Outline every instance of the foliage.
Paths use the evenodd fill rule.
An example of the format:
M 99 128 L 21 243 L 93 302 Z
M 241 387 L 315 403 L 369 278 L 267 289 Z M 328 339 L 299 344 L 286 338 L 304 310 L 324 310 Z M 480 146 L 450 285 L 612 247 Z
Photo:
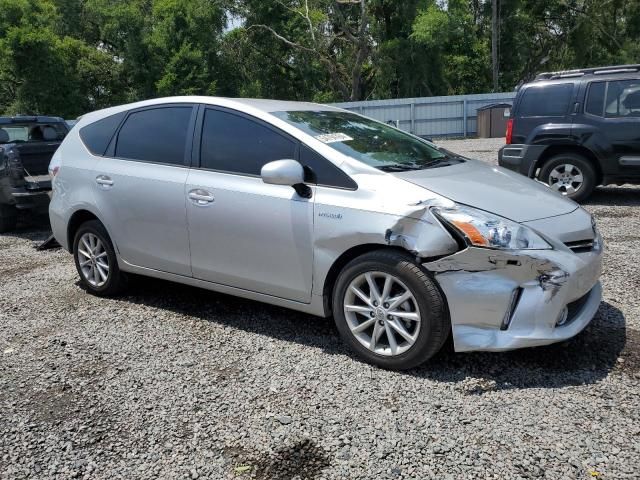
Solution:
M 212 95 L 266 97 L 324 102 L 364 99 L 478 93 L 492 89 L 491 40 L 491 0 L 0 0 L 0 113 L 41 113 L 71 117 L 110 105 L 157 96 L 201 94 Z M 640 63 L 640 0 L 499 0 L 499 87 L 511 90 L 540 71 L 609 64 Z

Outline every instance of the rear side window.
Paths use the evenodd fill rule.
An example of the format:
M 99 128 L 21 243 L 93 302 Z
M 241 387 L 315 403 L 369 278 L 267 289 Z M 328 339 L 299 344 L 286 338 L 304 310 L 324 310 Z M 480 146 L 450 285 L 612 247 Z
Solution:
M 149 109 L 131 113 L 127 118 L 119 131 L 115 153 L 116 157 L 128 159 L 173 165 L 185 165 L 185 150 L 190 121 L 193 108 L 188 106 L 176 106 Z
M 606 86 L 606 82 L 594 82 L 589 85 L 586 103 L 585 106 L 585 111 L 586 113 L 598 116 L 603 116 Z
M 329 161 L 313 150 L 302 144 L 300 152 L 300 162 L 305 168 L 305 182 L 326 186 L 348 189 L 356 189 L 357 185 L 349 176 Z
M 606 98 L 606 102 L 605 117 L 640 117 L 640 80 L 621 80 L 619 81 L 612 81 L 608 83 Z
M 79 134 L 82 141 L 92 154 L 100 156 L 104 155 L 112 138 L 117 128 L 124 118 L 127 112 L 122 112 L 102 119 L 88 125 L 80 129 Z
M 295 159 L 296 143 L 288 138 L 265 126 L 246 117 L 219 110 L 206 109 L 203 127 L 201 145 L 201 167 L 209 169 L 241 174 L 259 176 L 263 165 L 271 161 L 285 159 Z
M 567 113 L 571 99 L 573 88 L 573 84 L 570 83 L 566 84 L 562 84 L 528 87 L 524 92 L 518 108 L 517 116 L 524 117 L 557 116 L 563 116 Z

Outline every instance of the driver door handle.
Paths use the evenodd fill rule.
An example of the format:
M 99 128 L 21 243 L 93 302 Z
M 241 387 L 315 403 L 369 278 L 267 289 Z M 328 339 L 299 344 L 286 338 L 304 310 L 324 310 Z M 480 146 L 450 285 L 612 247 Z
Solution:
M 210 204 L 214 202 L 214 198 L 212 194 L 206 190 L 200 189 L 194 189 L 189 192 L 188 196 L 191 201 L 196 205 L 201 206 L 205 206 Z

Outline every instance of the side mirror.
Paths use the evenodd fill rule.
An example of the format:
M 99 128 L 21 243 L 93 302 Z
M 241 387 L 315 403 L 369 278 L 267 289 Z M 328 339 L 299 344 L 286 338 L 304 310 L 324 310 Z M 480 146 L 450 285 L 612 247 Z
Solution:
M 264 165 L 261 170 L 261 177 L 264 183 L 269 184 L 292 186 L 301 197 L 307 198 L 311 198 L 311 188 L 304 183 L 304 168 L 299 162 L 289 159 L 283 159 L 270 162 Z

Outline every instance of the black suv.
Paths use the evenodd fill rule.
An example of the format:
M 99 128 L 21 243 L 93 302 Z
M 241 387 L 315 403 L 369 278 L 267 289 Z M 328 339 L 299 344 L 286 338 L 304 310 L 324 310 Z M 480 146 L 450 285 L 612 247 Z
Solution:
M 624 65 L 538 74 L 535 80 L 522 86 L 517 93 L 507 126 L 506 145 L 499 150 L 499 165 L 536 179 L 577 201 L 587 198 L 597 185 L 632 183 L 640 184 L 640 65 Z
M 13 117 L 0 117 L 0 233 L 15 229 L 18 210 L 45 210 L 49 202 L 49 194 L 51 190 L 51 180 L 48 173 L 49 164 L 54 153 L 70 129 L 67 124 L 61 117 L 28 116 L 21 115 Z

